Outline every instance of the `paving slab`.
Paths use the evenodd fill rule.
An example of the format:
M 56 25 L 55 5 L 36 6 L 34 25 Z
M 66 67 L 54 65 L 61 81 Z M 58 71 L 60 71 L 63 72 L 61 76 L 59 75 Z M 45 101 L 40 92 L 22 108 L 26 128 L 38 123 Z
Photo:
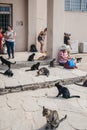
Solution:
M 66 85 L 66 87 L 68 87 L 71 93 L 72 96 L 72 94 L 74 95 L 79 94 L 81 98 L 79 99 L 75 98 L 69 99 L 63 99 L 62 97 L 56 98 L 56 96 L 58 92 L 56 88 L 57 87 L 43 89 L 39 89 L 34 91 L 27 91 L 19 93 L 14 93 L 1 96 L 0 97 L 0 130 L 41 130 L 45 130 L 46 122 L 46 118 L 42 116 L 42 112 L 43 108 L 42 107 L 44 106 L 49 109 L 58 111 L 59 117 L 60 119 L 64 117 L 65 114 L 67 114 L 67 119 L 61 123 L 57 129 L 55 130 L 87 130 L 87 93 L 87 89 L 83 87 L 82 86 L 80 91 L 80 86 L 78 86 L 74 84 L 71 85 Z M 83 96 L 83 95 L 85 91 L 85 96 Z

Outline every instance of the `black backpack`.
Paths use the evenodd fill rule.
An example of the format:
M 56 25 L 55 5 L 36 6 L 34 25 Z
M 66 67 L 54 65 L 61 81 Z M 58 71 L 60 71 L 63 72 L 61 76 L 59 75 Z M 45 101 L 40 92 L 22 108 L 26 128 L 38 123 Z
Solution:
M 36 45 L 32 44 L 30 47 L 30 52 L 38 52 L 37 47 L 36 49 Z

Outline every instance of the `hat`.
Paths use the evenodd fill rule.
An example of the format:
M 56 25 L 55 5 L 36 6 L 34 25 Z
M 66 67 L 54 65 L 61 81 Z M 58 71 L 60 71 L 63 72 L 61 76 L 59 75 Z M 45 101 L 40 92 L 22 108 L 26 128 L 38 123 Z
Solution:
M 66 45 L 62 45 L 60 49 L 61 50 L 67 50 L 67 49 Z

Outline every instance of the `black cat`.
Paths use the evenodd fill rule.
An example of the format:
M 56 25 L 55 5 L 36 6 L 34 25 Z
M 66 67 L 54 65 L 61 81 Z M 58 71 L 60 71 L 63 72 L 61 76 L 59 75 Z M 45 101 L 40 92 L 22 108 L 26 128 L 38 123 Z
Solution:
M 16 61 L 13 63 L 7 60 L 1 56 L 0 57 L 2 64 L 2 65 L 5 64 L 9 67 L 9 70 L 11 68 L 11 64 L 16 64 Z
M 48 69 L 44 67 L 43 67 L 39 69 L 37 73 L 38 77 L 40 75 L 46 75 L 48 77 L 50 73 Z
M 37 63 L 31 66 L 31 69 L 26 70 L 24 71 L 29 71 L 38 70 L 40 65 L 40 62 Z
M 4 72 L 0 72 L 0 74 L 2 74 L 6 76 L 11 77 L 14 75 L 12 71 L 12 70 L 9 69 L 7 70 L 3 73 Z
M 67 99 L 70 98 L 76 98 L 74 97 L 79 98 L 80 98 L 80 96 L 74 95 L 75 96 L 70 96 L 70 93 L 68 88 L 64 87 L 58 83 L 55 84 L 55 85 L 57 88 L 59 92 L 57 96 L 56 97 L 60 96 L 61 94 L 62 96 L 62 97 Z
M 74 58 L 76 59 L 76 63 L 78 63 L 82 61 L 82 57 L 78 57 L 80 58 Z
M 55 58 L 51 61 L 50 62 L 50 67 L 54 67 L 56 65 L 54 63 L 56 59 Z
M 35 53 L 31 54 L 28 58 L 28 61 L 34 61 L 34 59 Z

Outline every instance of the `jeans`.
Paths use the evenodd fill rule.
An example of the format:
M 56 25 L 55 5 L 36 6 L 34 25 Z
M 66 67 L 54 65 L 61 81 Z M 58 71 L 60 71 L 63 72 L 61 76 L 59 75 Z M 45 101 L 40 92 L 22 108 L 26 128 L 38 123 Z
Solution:
M 12 42 L 6 41 L 7 51 L 8 56 L 10 59 L 10 54 L 12 51 L 12 58 L 14 58 L 14 42 Z

